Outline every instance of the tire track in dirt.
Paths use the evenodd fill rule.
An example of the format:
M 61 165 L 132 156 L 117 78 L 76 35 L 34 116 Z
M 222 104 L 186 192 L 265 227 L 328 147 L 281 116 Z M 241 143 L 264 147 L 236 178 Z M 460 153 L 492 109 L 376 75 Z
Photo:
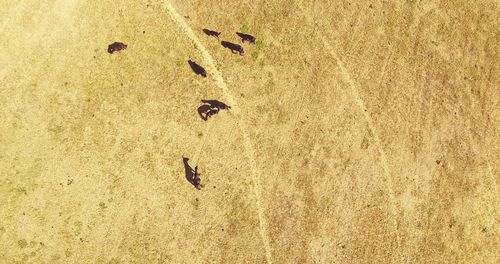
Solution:
M 206 143 L 207 139 L 202 139 L 202 141 L 197 150 L 193 156 L 192 160 L 194 165 L 198 165 L 200 160 L 199 160 L 203 149 Z M 203 135 L 210 135 L 210 131 L 212 130 L 212 126 L 213 122 L 204 122 L 207 123 L 206 126 L 206 127 L 203 133 Z
M 372 131 L 374 143 L 379 153 L 380 162 L 382 167 L 389 197 L 394 225 L 397 245 L 399 252 L 393 255 L 399 257 L 399 259 L 391 261 L 398 263 L 402 261 L 401 252 L 401 239 L 399 229 L 399 223 L 397 219 L 397 209 L 396 200 L 394 192 L 393 182 L 391 177 L 386 154 L 382 146 L 378 131 L 376 130 L 371 117 L 365 109 L 366 109 L 364 101 L 360 95 L 355 83 L 340 57 L 327 40 L 321 30 L 323 29 L 319 28 L 318 34 L 321 39 L 326 50 L 333 58 L 338 66 L 342 77 L 347 82 L 351 94 L 353 98 L 363 114 L 369 130 Z M 306 10 L 298 3 L 296 3 L 299 10 L 301 10 L 303 16 L 309 24 L 315 24 L 313 17 L 306 13 Z
M 473 138 L 473 127 L 471 123 L 473 120 L 469 120 L 468 128 L 466 129 L 469 142 L 475 155 L 484 159 L 487 165 L 488 170 L 490 174 L 489 175 L 490 186 L 491 185 L 494 192 L 494 204 L 498 206 L 498 194 L 499 194 L 497 185 L 494 174 L 491 168 L 491 161 L 492 159 L 489 154 L 485 154 L 481 151 L 481 147 Z M 466 89 L 468 97 L 472 101 L 470 108 L 474 109 L 475 104 L 477 104 L 472 93 L 470 89 Z M 498 210 L 496 206 L 494 206 L 495 216 L 496 218 L 498 215 Z
M 379 134 L 375 128 L 373 121 L 371 117 L 365 109 L 366 109 L 364 102 L 360 96 L 352 78 L 340 59 L 336 53 L 333 49 L 325 39 L 324 37 L 321 37 L 324 45 L 329 53 L 333 56 L 337 63 L 341 71 L 341 75 L 349 85 L 351 93 L 362 112 L 364 116 L 367 123 L 369 129 L 373 135 L 374 143 L 378 150 L 380 158 L 380 163 L 381 163 L 385 178 L 387 181 L 387 190 L 391 201 L 390 203 L 392 206 L 394 224 L 396 232 L 398 249 L 401 249 L 401 239 L 399 233 L 399 224 L 397 220 L 397 210 L 395 203 L 396 199 L 394 193 L 394 189 L 392 179 L 391 177 L 386 154 L 382 146 Z
M 245 150 L 248 159 L 250 163 L 255 195 L 259 224 L 259 229 L 265 250 L 267 263 L 272 263 L 272 250 L 270 245 L 270 241 L 268 233 L 268 225 L 264 213 L 264 209 L 262 203 L 262 192 L 261 182 L 259 177 L 261 174 L 257 165 L 255 157 L 255 151 L 248 134 L 248 128 L 244 119 L 241 118 L 241 111 L 230 91 L 223 79 L 221 74 L 216 67 L 213 58 L 195 34 L 189 25 L 185 22 L 184 18 L 180 15 L 169 1 L 163 1 L 164 5 L 172 19 L 189 38 L 192 42 L 193 41 L 200 51 L 207 65 L 209 71 L 213 77 L 217 85 L 222 91 L 227 99 L 227 101 L 232 108 L 232 112 L 237 119 L 243 138 Z

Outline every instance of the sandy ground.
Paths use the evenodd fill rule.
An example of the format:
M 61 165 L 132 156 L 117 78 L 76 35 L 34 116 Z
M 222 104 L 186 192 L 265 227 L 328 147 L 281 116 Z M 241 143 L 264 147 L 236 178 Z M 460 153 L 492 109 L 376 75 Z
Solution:
M 500 263 L 499 209 L 500 141 L 499 1 L 373 1 L 183 0 L 159 1 L 0 0 L 0 263 Z M 222 31 L 221 39 L 240 43 L 234 32 L 243 30 L 257 37 L 256 45 L 244 43 L 245 56 L 236 55 L 221 46 L 217 39 L 202 34 L 203 27 Z M 233 107 L 204 122 L 196 113 L 202 99 L 217 99 Z M 198 191 L 184 178 L 183 155 L 198 166 L 204 188 Z M 192 59 L 207 69 L 207 79 L 194 75 L 186 60 Z M 116 40 L 128 44 L 128 49 L 110 55 L 106 47 Z

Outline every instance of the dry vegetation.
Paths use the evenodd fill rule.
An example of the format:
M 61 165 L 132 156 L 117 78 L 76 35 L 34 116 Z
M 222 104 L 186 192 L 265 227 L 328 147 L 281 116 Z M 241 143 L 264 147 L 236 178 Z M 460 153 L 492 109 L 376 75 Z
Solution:
M 496 0 L 466 1 L 357 1 L 259 0 L 255 1 L 183 0 L 159 1 L 0 0 L 0 253 L 0 263 L 484 263 L 500 262 L 498 220 L 500 159 L 499 64 L 499 8 Z M 245 56 L 233 55 L 214 38 L 202 34 L 203 27 L 222 31 L 221 40 L 239 41 L 234 32 L 242 30 L 258 37 L 256 45 L 244 44 Z M 196 111 L 201 99 L 219 99 L 233 107 L 203 122 Z M 183 155 L 199 166 L 204 187 L 200 192 L 184 179 Z M 208 78 L 197 77 L 186 62 L 190 58 L 207 68 Z M 127 43 L 128 49 L 110 55 L 106 46 L 116 41 Z

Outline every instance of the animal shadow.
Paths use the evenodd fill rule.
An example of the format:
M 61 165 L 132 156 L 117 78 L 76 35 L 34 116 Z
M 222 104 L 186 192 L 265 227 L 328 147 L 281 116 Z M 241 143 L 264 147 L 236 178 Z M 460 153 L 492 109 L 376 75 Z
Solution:
M 255 37 L 251 36 L 253 35 L 245 34 L 240 32 L 236 32 L 236 33 L 241 39 L 242 43 L 245 43 L 243 42 L 248 41 L 250 43 L 255 44 Z
M 205 121 L 207 121 L 209 117 L 210 117 L 216 114 L 221 110 L 229 110 L 231 107 L 217 100 L 200 100 L 203 104 L 198 108 L 198 112 L 201 118 Z
M 195 62 L 191 60 L 188 60 L 188 62 L 190 66 L 194 73 L 201 76 L 205 78 L 207 75 L 206 70 L 201 66 Z
M 221 44 L 224 47 L 230 49 L 233 54 L 237 54 L 238 52 L 242 57 L 244 53 L 244 51 L 242 46 L 240 46 L 240 45 L 225 41 L 222 41 Z
M 200 190 L 204 186 L 202 185 L 201 184 L 200 173 L 198 173 L 197 169 L 198 169 L 196 165 L 194 171 L 193 168 L 188 164 L 189 158 L 183 157 L 183 161 L 185 170 L 185 176 L 189 183 L 190 182 L 196 189 Z
M 204 30 L 203 28 L 203 31 L 206 35 L 211 36 L 212 36 L 218 39 L 221 33 L 222 32 L 218 32 L 211 30 L 205 28 Z

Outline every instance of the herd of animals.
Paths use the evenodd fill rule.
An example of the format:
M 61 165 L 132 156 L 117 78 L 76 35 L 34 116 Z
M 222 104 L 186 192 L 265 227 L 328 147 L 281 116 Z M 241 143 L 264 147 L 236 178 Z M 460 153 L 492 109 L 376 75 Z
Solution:
M 209 118 L 219 113 L 220 110 L 229 110 L 231 107 L 217 100 L 205 100 L 201 99 L 202 105 L 197 109 L 200 117 L 206 122 Z M 183 162 L 185 170 L 185 176 L 188 182 L 192 184 L 196 189 L 200 190 L 203 186 L 201 183 L 200 174 L 196 165 L 194 169 L 188 164 L 189 158 L 183 156 Z M 221 41 L 221 45 L 225 48 L 229 49 L 233 54 L 238 54 L 242 56 L 244 55 L 244 50 L 241 45 L 226 41 Z M 207 72 L 203 67 L 190 59 L 187 62 L 195 74 L 205 78 L 207 77 Z M 113 54 L 113 53 L 127 49 L 127 45 L 120 42 L 114 42 L 108 46 L 108 53 Z M 239 32 L 235 32 L 240 38 L 242 43 L 247 42 L 251 44 L 255 44 L 255 37 L 251 35 Z M 208 36 L 219 39 L 221 32 L 219 32 L 205 28 L 202 31 Z

